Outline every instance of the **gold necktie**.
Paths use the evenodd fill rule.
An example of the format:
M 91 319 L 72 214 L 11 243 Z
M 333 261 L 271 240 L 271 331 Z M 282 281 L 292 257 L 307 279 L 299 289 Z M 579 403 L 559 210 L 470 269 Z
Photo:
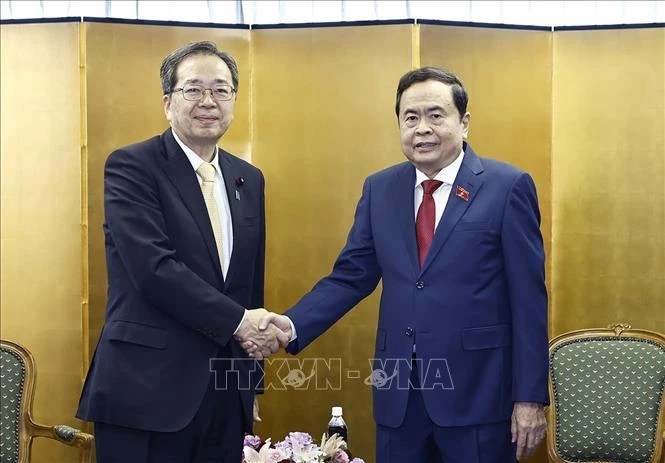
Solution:
M 211 163 L 203 162 L 196 171 L 202 179 L 201 187 L 204 199 L 212 227 L 215 240 L 217 247 L 221 267 L 223 270 L 224 264 L 223 258 L 222 231 L 218 207 L 214 194 L 215 186 L 215 168 Z

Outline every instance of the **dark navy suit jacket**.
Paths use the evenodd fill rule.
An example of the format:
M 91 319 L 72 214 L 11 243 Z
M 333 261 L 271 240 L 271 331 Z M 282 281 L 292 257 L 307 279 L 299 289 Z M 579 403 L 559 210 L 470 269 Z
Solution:
M 535 185 L 529 175 L 505 163 L 479 157 L 464 143 L 465 155 L 424 265 L 420 267 L 417 256 L 414 202 L 415 169 L 408 161 L 367 177 L 347 242 L 336 262 L 332 273 L 323 279 L 287 313 L 296 327 L 297 337 L 287 348 L 292 353 L 298 353 L 376 288 L 380 278 L 383 282 L 375 349 L 374 416 L 378 424 L 394 427 L 401 426 L 407 405 L 411 355 L 415 344 L 417 358 L 422 359 L 423 397 L 429 416 L 438 426 L 463 426 L 509 420 L 515 401 L 548 403 L 547 368 L 548 363 L 547 300 L 544 271 L 545 260 Z
M 108 303 L 105 323 L 84 386 L 77 415 L 81 419 L 158 432 L 176 431 L 187 425 L 199 408 L 210 379 L 211 369 L 242 369 L 241 394 L 247 431 L 252 425 L 252 404 L 257 375 L 247 385 L 247 371 L 255 368 L 233 336 L 246 308 L 263 307 L 265 238 L 264 178 L 258 169 L 220 149 L 219 154 L 233 221 L 233 250 L 227 278 L 223 278 L 211 224 L 198 180 L 186 156 L 168 129 L 160 136 L 117 150 L 109 156 L 105 168 L 105 238 L 108 275 Z M 219 355 L 240 360 L 234 365 L 212 362 Z

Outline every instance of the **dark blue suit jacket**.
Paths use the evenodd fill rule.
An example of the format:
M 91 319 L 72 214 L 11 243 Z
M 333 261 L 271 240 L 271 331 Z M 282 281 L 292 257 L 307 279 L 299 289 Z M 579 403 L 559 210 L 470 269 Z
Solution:
M 529 175 L 503 162 L 481 158 L 465 143 L 465 155 L 425 263 L 420 267 L 417 256 L 414 202 L 415 169 L 408 161 L 370 176 L 365 183 L 347 243 L 338 258 L 330 275 L 323 279 L 287 313 L 295 325 L 298 338 L 288 346 L 291 353 L 299 352 L 375 289 L 379 280 L 383 282 L 373 368 L 386 373 L 374 380 L 374 416 L 377 423 L 397 428 L 402 422 L 407 405 L 411 355 L 415 344 L 417 357 L 423 360 L 423 398 L 430 417 L 438 426 L 461 426 L 495 422 L 510 418 L 514 401 L 548 403 L 547 366 L 548 362 L 547 301 L 544 271 L 545 259 L 535 185 Z
M 108 274 L 108 303 L 105 323 L 84 385 L 77 416 L 82 419 L 159 432 L 177 431 L 189 423 L 200 405 L 209 382 L 211 367 L 210 359 L 220 356 L 242 359 L 236 366 L 246 371 L 256 367 L 233 338 L 233 333 L 240 322 L 245 308 L 263 307 L 265 238 L 264 178 L 258 169 L 220 149 L 220 164 L 225 181 L 233 223 L 233 250 L 227 278 L 223 278 L 209 217 L 196 175 L 169 128 L 160 136 L 117 150 L 109 156 L 105 168 L 105 237 Z M 248 431 L 252 423 L 253 382 L 241 392 Z

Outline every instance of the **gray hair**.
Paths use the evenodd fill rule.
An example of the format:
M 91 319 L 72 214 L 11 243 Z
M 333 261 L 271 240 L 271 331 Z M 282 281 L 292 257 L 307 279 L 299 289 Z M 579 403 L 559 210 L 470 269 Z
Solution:
M 231 73 L 233 87 L 237 93 L 239 76 L 238 69 L 236 62 L 228 53 L 218 50 L 216 44 L 210 41 L 199 41 L 190 43 L 177 49 L 168 55 L 163 61 L 160 68 L 160 75 L 162 90 L 164 95 L 170 94 L 177 83 L 177 69 L 180 63 L 185 59 L 190 56 L 198 54 L 207 55 L 213 55 L 219 57 L 228 67 Z

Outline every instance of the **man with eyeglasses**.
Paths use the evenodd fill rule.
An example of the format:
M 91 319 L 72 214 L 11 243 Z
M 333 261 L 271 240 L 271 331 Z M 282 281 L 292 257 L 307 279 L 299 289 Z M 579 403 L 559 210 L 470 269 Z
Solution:
M 254 419 L 259 419 L 255 393 L 260 387 L 262 368 L 240 346 L 241 340 L 263 346 L 256 356 L 259 360 L 287 344 L 288 338 L 279 330 L 258 331 L 258 321 L 268 313 L 263 307 L 265 239 L 264 177 L 258 169 L 216 146 L 232 122 L 238 86 L 238 68 L 233 58 L 210 42 L 195 42 L 177 49 L 165 58 L 160 69 L 164 109 L 170 128 L 157 137 L 114 151 L 105 165 L 105 235 L 108 277 L 108 300 L 105 324 L 84 386 L 77 416 L 95 423 L 97 463 L 240 462 L 244 432 L 251 432 Z

